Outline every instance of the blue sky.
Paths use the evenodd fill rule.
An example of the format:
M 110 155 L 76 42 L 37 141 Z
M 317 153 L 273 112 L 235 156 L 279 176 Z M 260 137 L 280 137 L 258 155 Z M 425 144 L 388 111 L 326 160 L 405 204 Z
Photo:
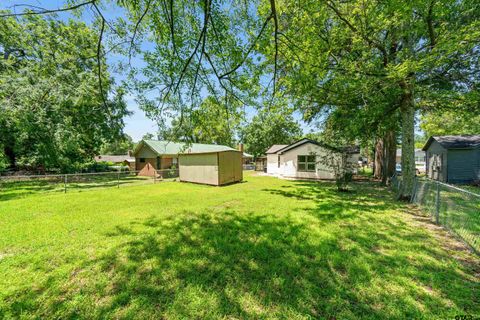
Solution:
M 126 125 L 124 131 L 132 137 L 135 141 L 140 140 L 145 133 L 156 133 L 157 127 L 155 123 L 146 117 L 144 112 L 140 110 L 134 96 L 128 93 L 126 100 L 129 110 L 132 111 L 132 115 L 125 118 L 124 120 Z M 48 9 L 53 9 L 62 7 L 65 2 L 64 0 L 2 0 L 0 4 L 0 9 L 6 9 L 15 10 L 20 13 L 24 7 L 19 7 L 13 8 L 14 5 L 25 4 L 37 6 Z M 120 8 L 111 6 L 106 8 L 106 12 L 107 18 L 112 18 L 117 15 L 122 14 Z M 108 54 L 107 59 L 108 64 L 112 65 L 120 61 L 123 57 Z M 110 70 L 111 74 L 114 78 L 117 84 L 121 83 L 126 78 L 121 74 L 115 73 Z M 93 14 L 87 10 L 81 19 L 90 24 L 92 20 Z M 71 15 L 62 13 L 58 15 L 63 18 L 67 18 Z M 132 63 L 141 63 L 136 57 Z

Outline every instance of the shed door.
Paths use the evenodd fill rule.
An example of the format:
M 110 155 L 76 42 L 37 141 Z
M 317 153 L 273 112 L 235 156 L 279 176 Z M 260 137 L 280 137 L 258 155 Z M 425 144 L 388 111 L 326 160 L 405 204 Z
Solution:
M 439 180 L 441 181 L 443 177 L 443 154 L 434 154 L 432 158 L 431 172 L 432 172 L 431 178 L 435 180 Z
M 450 150 L 448 154 L 448 181 L 454 183 L 467 183 L 471 181 L 476 180 L 478 176 L 476 172 L 477 168 L 477 159 L 474 150 Z

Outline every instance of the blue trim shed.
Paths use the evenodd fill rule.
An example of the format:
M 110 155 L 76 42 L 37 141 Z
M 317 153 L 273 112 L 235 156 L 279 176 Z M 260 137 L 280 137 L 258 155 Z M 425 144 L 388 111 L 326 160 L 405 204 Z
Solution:
M 480 135 L 459 135 L 455 136 L 451 135 L 449 136 L 431 136 L 425 145 L 422 149 L 426 152 L 426 172 L 428 177 L 432 179 L 450 183 L 470 183 L 476 181 L 480 181 Z

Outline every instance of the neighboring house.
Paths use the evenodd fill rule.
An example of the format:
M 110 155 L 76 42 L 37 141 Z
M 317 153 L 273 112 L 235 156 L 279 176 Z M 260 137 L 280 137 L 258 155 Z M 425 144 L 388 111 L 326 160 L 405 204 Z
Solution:
M 95 157 L 95 161 L 98 162 L 108 162 L 118 166 L 128 166 L 130 170 L 135 170 L 135 159 L 133 156 L 129 155 L 100 155 Z
M 253 161 L 253 155 L 251 155 L 245 152 L 243 152 L 242 155 L 242 161 L 243 165 L 248 165 L 252 163 Z
M 340 154 L 340 150 L 319 142 L 305 138 L 289 145 L 274 145 L 267 150 L 267 173 L 280 177 L 293 178 L 324 179 L 334 179 L 334 173 L 332 169 L 324 163 L 325 156 L 329 154 Z M 342 150 L 349 154 L 348 160 L 354 166 L 356 166 L 360 158 L 359 148 L 356 147 Z
M 225 151 L 234 151 L 236 150 L 227 146 L 207 144 L 200 144 L 194 143 L 189 145 L 185 143 L 179 143 L 167 141 L 147 140 L 142 140 L 137 146 L 133 154 L 134 154 L 136 162 L 136 170 L 141 171 L 148 163 L 156 170 L 175 168 L 178 168 L 178 158 L 179 154 L 190 153 L 201 153 Z
M 427 176 L 432 179 L 450 183 L 468 183 L 474 181 L 480 180 L 480 135 L 460 135 L 458 136 L 433 136 L 429 138 L 422 150 L 426 151 L 426 160 Z
M 415 149 L 415 156 L 414 154 L 415 159 L 415 163 L 417 171 L 420 172 L 424 173 L 426 170 L 426 152 L 421 149 Z M 402 149 L 397 149 L 396 152 L 396 163 L 397 165 L 401 164 Z
M 267 173 L 272 174 L 279 174 L 281 169 L 280 162 L 280 155 L 276 153 L 282 149 L 288 146 L 289 145 L 285 145 L 277 144 L 278 145 L 273 145 L 266 151 L 267 163 Z
M 255 160 L 255 171 L 262 171 L 266 172 L 267 166 L 267 156 L 265 155 L 260 155 L 262 156 L 258 156 Z
M 244 145 L 242 144 L 238 144 L 237 149 L 238 150 L 242 153 L 242 162 L 244 169 L 253 169 L 254 167 L 253 163 L 252 165 L 253 159 L 253 155 L 251 155 L 245 152 L 244 149 Z
M 425 164 L 426 160 L 426 152 L 421 149 L 415 149 L 415 160 L 416 164 Z M 401 163 L 402 149 L 397 149 L 396 154 L 396 163 Z

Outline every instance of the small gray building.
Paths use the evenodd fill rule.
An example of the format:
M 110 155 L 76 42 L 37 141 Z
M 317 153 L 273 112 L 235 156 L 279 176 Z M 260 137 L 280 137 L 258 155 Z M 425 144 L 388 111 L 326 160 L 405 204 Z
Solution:
M 480 135 L 460 135 L 456 136 L 433 136 L 429 138 L 422 150 L 426 151 L 426 171 L 428 177 L 435 180 L 451 183 L 468 183 L 480 180 Z

